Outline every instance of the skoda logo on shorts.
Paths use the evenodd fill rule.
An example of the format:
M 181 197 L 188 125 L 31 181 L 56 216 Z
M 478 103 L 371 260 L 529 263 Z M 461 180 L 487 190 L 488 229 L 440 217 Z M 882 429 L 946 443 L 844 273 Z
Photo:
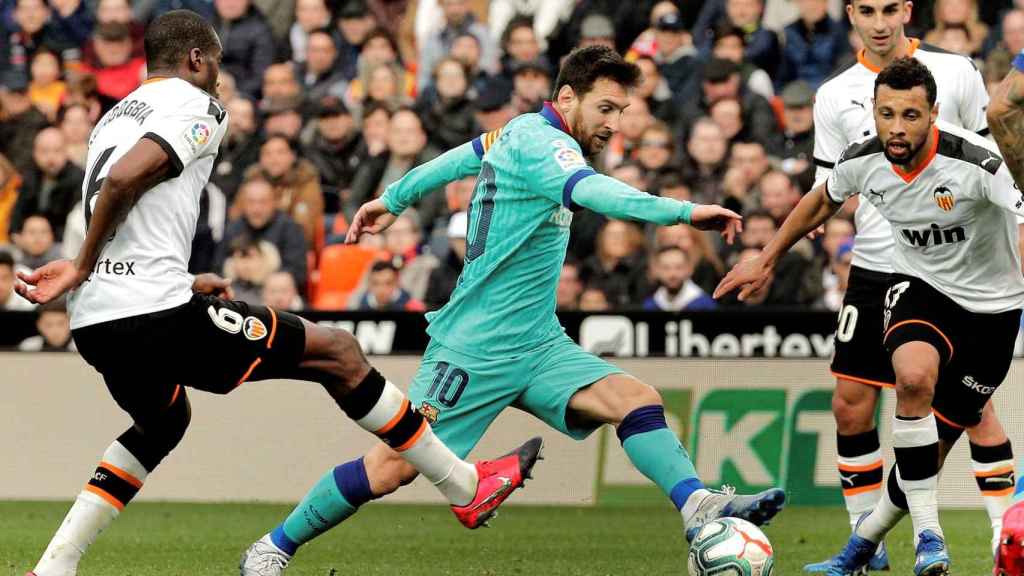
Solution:
M 246 338 L 253 341 L 257 341 L 265 337 L 268 331 L 264 323 L 259 319 L 253 316 L 245 317 L 243 328 L 243 332 Z

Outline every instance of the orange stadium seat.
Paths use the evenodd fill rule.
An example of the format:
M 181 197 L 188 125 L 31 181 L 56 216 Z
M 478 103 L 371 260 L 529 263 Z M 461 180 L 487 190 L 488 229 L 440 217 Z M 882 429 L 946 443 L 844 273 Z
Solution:
M 338 244 L 326 246 L 320 254 L 319 276 L 313 306 L 321 309 L 321 303 L 337 303 L 337 295 L 342 294 L 346 297 L 358 286 L 363 276 L 377 257 L 377 252 L 357 246 Z M 345 301 L 342 301 L 342 309 Z

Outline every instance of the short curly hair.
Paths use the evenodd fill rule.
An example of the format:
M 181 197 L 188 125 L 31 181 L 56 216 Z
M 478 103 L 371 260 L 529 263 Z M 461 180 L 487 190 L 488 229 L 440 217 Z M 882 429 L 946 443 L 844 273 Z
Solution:
M 879 73 L 875 82 L 874 93 L 877 98 L 878 88 L 884 85 L 896 90 L 910 90 L 919 86 L 923 87 L 926 92 L 929 106 L 934 106 L 937 98 L 937 89 L 935 80 L 931 72 L 923 63 L 912 57 L 903 57 L 895 60 Z
M 625 60 L 617 51 L 605 46 L 595 45 L 573 50 L 566 58 L 560 69 L 551 99 L 556 100 L 559 92 L 563 86 L 570 86 L 580 100 L 592 89 L 597 80 L 603 78 L 617 82 L 627 88 L 635 88 L 640 82 L 642 74 L 638 66 Z

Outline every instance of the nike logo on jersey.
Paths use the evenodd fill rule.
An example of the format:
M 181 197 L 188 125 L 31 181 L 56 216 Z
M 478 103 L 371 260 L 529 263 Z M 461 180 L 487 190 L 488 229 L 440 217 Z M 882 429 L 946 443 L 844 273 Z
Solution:
M 900 232 L 908 243 L 914 246 L 923 247 L 962 242 L 966 240 L 966 231 L 961 225 L 953 228 L 942 230 L 936 224 L 932 224 L 930 229 L 922 230 L 914 230 L 902 229 Z

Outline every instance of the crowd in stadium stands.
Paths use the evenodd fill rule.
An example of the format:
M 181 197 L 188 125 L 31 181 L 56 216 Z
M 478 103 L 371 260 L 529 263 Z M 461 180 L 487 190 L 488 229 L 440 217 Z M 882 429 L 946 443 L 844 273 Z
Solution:
M 212 271 L 233 279 L 237 298 L 287 309 L 424 310 L 443 306 L 455 286 L 467 245 L 467 209 L 476 183 L 470 177 L 426 197 L 381 236 L 364 236 L 356 246 L 342 243 L 354 211 L 414 167 L 522 113 L 536 111 L 549 96 L 560 59 L 576 46 L 602 44 L 618 49 L 641 67 L 645 77 L 622 118 L 621 129 L 593 165 L 649 194 L 727 205 L 745 214 L 745 230 L 735 246 L 685 226 L 653 228 L 581 211 L 574 216 L 570 248 L 556 296 L 561 310 L 702 310 L 725 306 L 798 306 L 837 310 L 850 264 L 853 227 L 849 212 L 829 223 L 823 235 L 802 241 L 781 262 L 770 285 L 746 302 L 712 300 L 708 295 L 728 267 L 762 247 L 814 181 L 812 104 L 816 88 L 834 71 L 855 62 L 859 39 L 851 34 L 840 0 L 215 0 L 0 0 L 0 310 L 31 307 L 11 291 L 13 271 L 76 255 L 86 233 L 81 194 L 88 134 L 101 115 L 145 79 L 144 24 L 165 10 L 188 7 L 212 20 L 224 46 L 220 94 L 232 121 L 206 188 L 190 266 L 193 272 Z M 971 56 L 991 88 L 1008 72 L 1012 57 L 1024 47 L 1024 0 L 917 0 L 909 33 L 947 50 Z M 50 327 L 63 312 L 59 305 L 40 313 L 40 336 L 24 346 L 51 349 L 68 347 L 68 335 Z

